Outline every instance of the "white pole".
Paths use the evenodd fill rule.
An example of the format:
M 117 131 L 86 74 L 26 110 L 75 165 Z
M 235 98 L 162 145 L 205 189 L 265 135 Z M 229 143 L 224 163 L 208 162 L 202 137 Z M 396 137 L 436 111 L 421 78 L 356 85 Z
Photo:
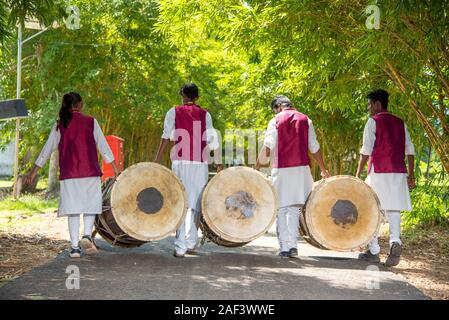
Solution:
M 21 80 L 22 58 L 22 26 L 19 22 L 18 30 L 17 51 L 17 75 L 16 98 L 20 100 L 21 86 Z M 20 120 L 18 117 L 16 120 L 15 147 L 14 171 L 14 182 L 13 195 L 16 200 L 18 197 L 17 191 L 19 156 L 19 144 L 20 124 Z

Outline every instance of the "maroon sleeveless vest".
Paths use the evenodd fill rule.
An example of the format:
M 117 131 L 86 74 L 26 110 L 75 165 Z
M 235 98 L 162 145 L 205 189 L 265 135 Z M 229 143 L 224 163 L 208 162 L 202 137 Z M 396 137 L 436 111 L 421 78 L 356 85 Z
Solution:
M 99 166 L 95 139 L 93 134 L 94 126 L 94 118 L 82 114 L 78 112 L 73 112 L 73 118 L 66 129 L 62 125 L 58 125 L 61 137 L 58 148 L 59 152 L 60 180 L 91 177 L 100 177 L 102 173 Z
M 370 172 L 373 164 L 375 173 L 406 173 L 405 159 L 405 126 L 403 120 L 387 112 L 381 112 L 372 117 L 376 123 L 376 138 L 373 150 L 369 162 L 368 172 Z
M 308 154 L 308 131 L 309 127 L 308 122 L 308 117 L 292 108 L 286 108 L 276 116 L 277 140 L 277 152 L 274 153 L 273 162 L 273 168 L 283 168 L 310 165 L 310 160 Z
M 172 160 L 185 160 L 203 162 L 207 162 L 207 158 L 203 157 L 203 152 L 206 146 L 206 142 L 203 138 L 206 128 L 206 117 L 207 111 L 196 105 L 184 105 L 175 107 L 175 126 L 177 138 L 175 145 L 174 153 L 172 155 Z M 186 150 L 187 143 L 182 141 L 184 135 L 187 135 L 189 142 L 189 148 Z

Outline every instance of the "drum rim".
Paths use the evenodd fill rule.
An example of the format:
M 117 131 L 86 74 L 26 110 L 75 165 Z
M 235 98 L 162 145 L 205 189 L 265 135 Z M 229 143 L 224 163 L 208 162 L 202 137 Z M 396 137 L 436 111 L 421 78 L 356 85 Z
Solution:
M 184 221 L 187 213 L 188 202 L 187 195 L 185 188 L 180 180 L 171 170 L 164 166 L 157 163 L 151 162 L 141 162 L 133 165 L 127 168 L 117 177 L 113 187 L 112 187 L 110 199 L 111 205 L 111 212 L 119 227 L 125 232 L 132 237 L 138 240 L 147 242 L 150 241 L 155 241 L 163 239 L 169 236 L 178 229 Z M 183 213 L 181 218 L 176 225 L 169 231 L 164 234 L 157 237 L 143 237 L 137 234 L 133 231 L 126 228 L 116 216 L 114 212 L 114 208 L 113 204 L 115 187 L 120 180 L 123 175 L 122 175 L 127 169 L 145 165 L 149 165 L 153 167 L 159 168 L 170 174 L 174 177 L 176 182 L 180 187 L 182 191 L 184 202 Z
M 271 227 L 276 219 L 278 212 L 279 206 L 279 202 L 277 193 L 274 188 L 271 182 L 264 174 L 259 171 L 249 167 L 243 166 L 237 166 L 235 167 L 230 167 L 222 170 L 213 177 L 207 184 L 203 191 L 201 202 L 201 213 L 206 224 L 216 235 L 229 242 L 238 243 L 248 243 L 256 239 L 268 231 Z M 240 238 L 240 242 L 236 242 L 235 239 L 231 239 L 225 232 L 221 230 L 215 225 L 211 226 L 212 224 L 209 215 L 206 215 L 204 210 L 205 206 L 205 196 L 208 192 L 211 187 L 214 180 L 224 174 L 224 172 L 229 170 L 244 170 L 250 172 L 255 172 L 266 181 L 274 197 L 275 202 L 274 205 L 274 213 L 270 222 L 261 232 L 254 236 L 250 237 L 244 239 Z
M 317 235 L 316 229 L 313 223 L 313 219 L 309 219 L 305 218 L 310 222 L 306 225 L 309 232 L 308 236 L 313 238 L 313 240 L 317 242 L 322 246 L 330 250 L 343 252 L 347 252 L 359 250 L 361 247 L 365 247 L 379 231 L 381 226 L 382 220 L 382 213 L 379 199 L 377 195 L 372 188 L 364 181 L 356 177 L 349 175 L 336 175 L 329 178 L 320 180 L 319 184 L 314 188 L 314 189 L 332 181 L 336 180 L 340 178 L 349 178 L 352 180 L 362 182 L 372 194 L 378 206 L 379 210 L 377 225 L 375 229 L 369 237 L 362 244 L 349 248 L 342 248 L 329 243 Z M 309 195 L 304 206 L 305 213 L 306 217 L 309 215 L 306 209 L 307 204 L 310 200 L 313 190 Z
M 116 246 L 124 248 L 133 248 L 138 247 L 146 243 L 148 241 L 143 241 L 135 239 L 128 235 L 131 238 L 136 242 L 132 242 L 127 240 L 125 241 L 114 233 L 108 232 L 104 226 L 105 224 L 102 220 L 102 214 L 96 216 L 94 223 L 96 231 L 106 242 L 113 246 Z

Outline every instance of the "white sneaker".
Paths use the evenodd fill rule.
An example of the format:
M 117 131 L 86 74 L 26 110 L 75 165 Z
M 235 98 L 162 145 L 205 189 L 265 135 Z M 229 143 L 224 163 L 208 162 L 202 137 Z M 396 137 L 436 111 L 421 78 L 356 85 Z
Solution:
M 69 253 L 69 256 L 72 258 L 80 258 L 81 256 L 81 250 L 79 248 L 75 248 L 71 247 L 71 249 Z
M 184 258 L 185 256 L 185 254 L 178 253 L 175 249 L 173 255 L 173 256 L 177 258 Z

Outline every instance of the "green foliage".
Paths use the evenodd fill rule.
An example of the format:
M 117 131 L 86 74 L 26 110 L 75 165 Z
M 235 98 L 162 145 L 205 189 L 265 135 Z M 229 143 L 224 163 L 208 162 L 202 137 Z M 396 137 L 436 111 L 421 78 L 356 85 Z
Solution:
M 441 169 L 441 164 L 436 161 L 429 162 L 429 168 L 427 168 L 427 163 L 421 161 L 420 166 L 421 177 L 417 182 L 417 188 L 412 191 L 411 195 L 413 210 L 404 214 L 404 223 L 407 228 L 418 224 L 436 224 L 449 225 L 449 181 L 446 176 L 445 172 Z
M 413 225 L 419 223 L 426 223 L 447 224 L 449 221 L 449 186 L 448 182 L 443 185 L 432 185 L 431 183 L 427 183 L 419 186 L 412 192 L 411 196 L 413 205 L 413 210 L 405 215 L 405 221 L 407 225 Z
M 12 38 L 14 29 L 17 24 L 24 26 L 26 18 L 34 17 L 44 25 L 49 26 L 55 21 L 61 21 L 66 14 L 64 10 L 64 0 L 0 0 L 0 46 L 7 40 Z
M 405 120 L 416 148 L 417 174 L 426 176 L 427 182 L 412 193 L 417 208 L 429 208 L 411 213 L 420 216 L 438 217 L 444 204 L 437 201 L 438 192 L 445 192 L 434 184 L 434 175 L 449 169 L 449 49 L 447 41 L 449 34 L 448 15 L 449 1 L 376 1 L 381 13 L 380 30 L 366 29 L 366 6 L 371 3 L 362 1 L 254 0 L 144 0 L 140 1 L 72 0 L 69 4 L 78 5 L 81 16 L 81 28 L 73 32 L 63 27 L 49 31 L 27 43 L 24 48 L 22 93 L 30 110 L 30 118 L 22 122 L 21 171 L 27 170 L 43 145 L 57 116 L 62 94 L 69 90 L 79 91 L 84 99 L 85 111 L 97 118 L 105 134 L 114 134 L 125 139 L 126 165 L 153 159 L 161 133 L 165 112 L 180 101 L 178 90 L 183 83 L 194 80 L 200 87 L 200 104 L 211 112 L 215 126 L 221 130 L 237 128 L 265 129 L 272 115 L 268 105 L 276 94 L 287 94 L 298 108 L 312 119 L 331 174 L 354 174 L 364 126 L 368 117 L 366 110 L 366 95 L 370 90 L 381 87 L 391 92 L 390 109 Z M 0 99 L 12 98 L 15 92 L 15 40 L 6 36 L 4 46 L 0 48 Z M 48 20 L 55 14 L 59 1 L 0 1 L 0 5 L 14 3 L 18 9 L 30 3 L 30 9 L 14 11 L 15 19 L 30 10 L 49 13 Z M 0 123 L 0 145 L 13 139 L 15 122 Z M 418 165 L 422 161 L 440 166 L 427 175 L 427 167 Z M 5 6 L 0 6 L 0 29 L 5 17 Z M 52 6 L 52 10 L 42 10 L 44 5 Z M 435 199 L 433 210 L 427 203 Z M 7 30 L 13 35 L 14 28 L 10 25 Z M 25 31 L 25 38 L 35 31 Z
M 393 112 L 403 117 L 412 129 L 412 137 L 422 137 L 424 131 L 443 163 L 444 169 L 449 170 L 449 110 L 448 106 L 449 86 L 449 52 L 446 40 L 449 32 L 447 21 L 449 1 L 402 1 L 398 3 L 389 1 L 378 1 L 377 4 L 381 10 L 381 26 L 379 30 L 368 30 L 365 25 L 366 18 L 365 9 L 368 4 L 358 1 L 309 1 L 305 0 L 257 1 L 216 0 L 188 1 L 183 0 L 171 1 L 161 1 L 161 18 L 156 27 L 176 44 L 219 39 L 230 49 L 240 53 L 247 66 L 250 75 L 240 82 L 240 88 L 251 92 L 250 102 L 256 101 L 260 103 L 278 93 L 284 93 L 292 97 L 307 113 L 316 108 L 328 117 L 319 125 L 326 126 L 330 119 L 329 111 L 341 111 L 348 119 L 364 118 L 367 91 L 381 86 L 392 93 L 391 106 Z M 331 135 L 339 134 L 338 130 L 328 129 Z M 354 156 L 348 153 L 345 158 Z M 351 146 L 358 141 L 352 140 Z M 418 152 L 422 145 L 418 144 Z

